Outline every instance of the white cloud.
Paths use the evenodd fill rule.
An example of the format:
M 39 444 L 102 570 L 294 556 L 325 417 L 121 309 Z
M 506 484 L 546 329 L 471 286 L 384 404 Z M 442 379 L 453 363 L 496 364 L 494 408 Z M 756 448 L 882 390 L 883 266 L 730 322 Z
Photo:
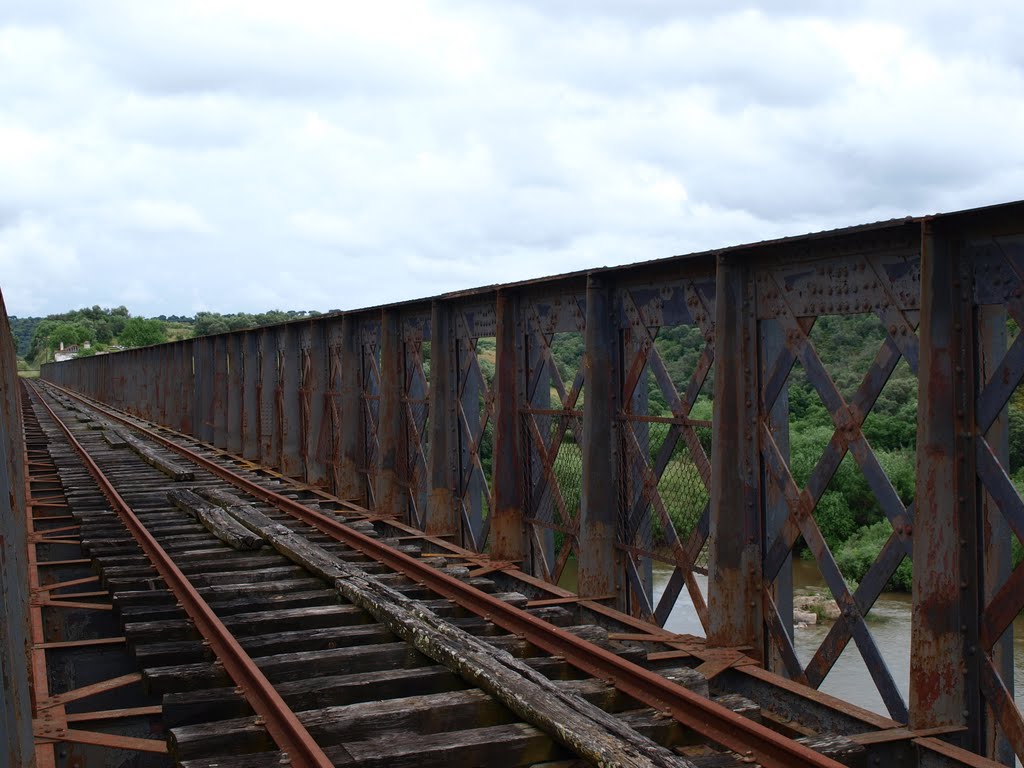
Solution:
M 201 213 L 190 205 L 172 201 L 154 200 L 137 200 L 127 203 L 123 208 L 123 226 L 142 232 L 163 234 L 168 233 L 209 234 L 214 230 Z
M 61 239 L 52 222 L 33 216 L 25 216 L 7 228 L 0 229 L 0 273 L 3 277 L 3 289 L 8 312 L 14 315 L 48 311 L 53 295 L 76 294 L 85 272 L 76 249 Z
M 629 262 L 911 213 L 952 210 L 1020 197 L 1024 181 L 1024 55 L 1018 39 L 1024 5 L 996 0 L 979 7 L 950 2 L 832 4 L 811 0 L 750 3 L 578 0 L 482 4 L 453 0 L 414 0 L 365 3 L 190 0 L 180 3 L 13 1 L 0 22 L 0 282 L 11 313 L 56 312 L 78 304 L 130 305 L 138 313 L 351 307 L 606 264 Z M 45 279 L 13 264 L 51 263 Z

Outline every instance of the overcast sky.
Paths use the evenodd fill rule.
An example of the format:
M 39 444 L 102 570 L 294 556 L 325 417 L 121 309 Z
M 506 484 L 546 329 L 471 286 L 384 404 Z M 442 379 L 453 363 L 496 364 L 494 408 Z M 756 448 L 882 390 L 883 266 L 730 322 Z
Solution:
M 126 305 L 135 314 L 350 308 L 595 266 L 628 262 L 911 214 L 947 211 L 1024 198 L 1024 3 L 947 0 L 746 3 L 703 0 L 417 2 L 270 0 L 155 1 L 0 0 L 0 284 L 10 314 L 25 316 L 90 305 Z

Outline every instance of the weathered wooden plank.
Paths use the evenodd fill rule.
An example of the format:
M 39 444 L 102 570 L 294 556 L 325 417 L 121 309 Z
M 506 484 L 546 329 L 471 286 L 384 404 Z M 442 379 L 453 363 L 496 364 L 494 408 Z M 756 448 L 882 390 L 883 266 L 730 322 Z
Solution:
M 206 501 L 189 489 L 175 489 L 167 492 L 166 498 L 179 509 L 191 515 L 219 539 L 236 550 L 245 551 L 256 550 L 263 546 L 263 540 L 238 523 L 235 519 L 224 512 L 222 508 Z
M 226 617 L 223 623 L 238 637 L 300 629 L 313 629 L 345 624 L 373 623 L 372 617 L 364 611 L 352 605 L 332 605 L 327 606 L 278 611 L 271 613 L 256 612 Z M 184 620 L 165 620 L 160 621 L 129 623 L 124 624 L 124 632 L 131 643 L 152 642 L 162 640 L 184 639 L 197 636 L 191 624 Z
M 222 596 L 206 601 L 222 619 L 232 615 L 257 611 L 275 611 L 288 608 L 317 607 L 338 603 L 338 596 L 336 592 L 326 589 L 266 595 L 254 595 L 238 597 Z M 174 605 L 161 604 L 124 606 L 118 610 L 121 620 L 131 623 L 175 618 L 179 612 Z
M 334 674 L 355 669 L 366 671 L 423 666 L 429 662 L 428 658 L 407 643 L 402 641 L 291 652 L 257 657 L 255 661 L 265 676 L 274 683 L 297 679 L 310 674 Z M 148 689 L 157 692 L 181 691 L 204 687 L 224 686 L 231 682 L 221 664 L 199 662 L 150 668 L 144 671 L 144 679 Z M 516 658 L 523 658 L 538 654 L 538 650 L 524 639 L 510 635 L 500 635 L 486 638 L 493 651 L 506 653 Z M 592 626 L 576 628 L 585 639 L 599 635 L 605 630 Z
M 299 713 L 300 720 L 321 746 L 328 746 L 366 739 L 381 731 L 399 732 L 460 731 L 512 722 L 515 718 L 510 711 L 484 692 L 477 690 L 461 690 L 453 692 L 415 696 L 332 707 Z M 256 717 L 248 717 L 173 729 L 170 734 L 171 753 L 180 760 L 206 755 L 240 753 L 272 748 Z M 608 711 L 617 712 L 635 703 L 603 681 L 589 679 L 558 682 L 558 687 Z M 645 729 L 665 731 L 673 726 L 681 730 L 679 724 L 656 713 L 647 710 L 642 713 L 629 712 L 623 717 L 631 717 Z
M 105 427 L 103 431 L 103 438 L 112 449 L 123 449 L 127 447 L 127 443 L 115 430 Z
M 563 757 L 567 753 L 540 730 L 522 722 L 457 732 L 420 734 L 385 732 L 367 740 L 327 748 L 325 752 L 334 765 L 346 768 L 448 768 L 459 765 L 485 765 L 489 768 L 517 768 Z M 278 751 L 219 758 L 215 761 L 219 768 L 280 768 L 284 756 Z M 181 763 L 182 768 L 211 768 L 211 761 L 206 758 Z
M 374 624 L 332 627 L 310 630 L 290 631 L 244 638 L 238 641 L 250 656 L 257 657 L 294 652 L 345 647 L 360 644 L 394 642 L 395 636 L 382 625 Z M 144 667 L 166 666 L 212 660 L 208 648 L 198 640 L 176 640 L 178 641 L 132 644 L 132 649 L 140 665 Z M 475 616 L 451 619 L 452 623 L 472 634 L 485 636 L 502 634 L 501 630 L 490 622 Z M 568 612 L 555 613 L 550 617 L 561 622 L 560 626 L 567 626 Z
M 216 585 L 197 587 L 196 590 L 204 599 L 215 600 L 227 597 L 240 597 L 246 595 L 270 595 L 283 593 L 307 591 L 323 587 L 323 581 L 312 577 L 240 584 Z M 121 606 L 157 604 L 175 601 L 173 593 L 154 584 L 154 588 L 139 590 L 118 592 L 113 597 L 114 604 Z
M 322 676 L 280 683 L 274 687 L 295 712 L 383 699 L 396 698 L 465 689 L 467 683 L 444 666 L 432 664 L 416 668 Z M 252 711 L 237 689 L 230 686 L 212 689 L 166 694 L 163 699 L 163 718 L 167 728 L 251 715 Z M 525 662 L 540 673 L 556 679 L 567 678 L 573 671 L 564 660 L 538 656 Z
M 159 455 L 142 441 L 122 429 L 116 429 L 117 433 L 128 445 L 134 451 L 147 463 L 177 481 L 191 480 L 195 477 L 192 469 L 171 461 Z
M 516 718 L 508 709 L 482 691 L 471 689 L 444 693 L 368 702 L 299 713 L 300 720 L 321 747 L 368 739 L 381 732 L 420 732 L 431 730 L 451 732 L 514 722 Z M 234 720 L 172 729 L 169 735 L 169 745 L 173 758 L 181 760 L 204 756 L 226 755 L 265 750 L 273 747 L 256 716 Z
M 576 753 L 598 764 L 617 763 L 625 766 L 688 765 L 686 761 L 628 728 L 611 715 L 576 697 L 566 695 L 553 683 L 507 653 L 496 649 L 445 621 L 430 610 L 409 599 L 297 534 L 246 505 L 230 503 L 224 508 L 241 523 L 262 537 L 281 553 L 325 578 L 334 579 L 339 592 L 347 599 L 365 610 L 424 654 L 448 667 L 501 701 L 520 717 L 536 725 Z

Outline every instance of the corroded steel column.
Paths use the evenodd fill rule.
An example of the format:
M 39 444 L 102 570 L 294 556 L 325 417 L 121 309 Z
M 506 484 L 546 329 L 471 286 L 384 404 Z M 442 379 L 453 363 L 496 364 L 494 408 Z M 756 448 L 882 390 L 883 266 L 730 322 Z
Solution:
M 20 386 L 16 370 L 16 356 L 3 302 L 0 295 L 0 490 L 0 621 L 0 674 L 4 687 L 0 695 L 0 764 L 15 766 L 33 764 L 32 718 L 29 679 L 30 648 L 28 553 L 25 500 L 26 471 L 20 399 Z M 46 374 L 48 378 L 59 378 L 62 370 L 51 365 Z
M 496 320 L 497 326 L 495 379 L 496 395 L 493 478 L 495 509 L 491 532 L 492 538 L 492 556 L 499 560 L 523 561 L 525 547 L 525 531 L 523 521 L 523 492 L 524 472 L 521 461 L 520 429 L 519 418 L 520 394 L 519 387 L 522 346 L 518 341 L 521 337 L 517 321 L 517 299 L 499 290 L 496 302 Z
M 264 327 L 259 333 L 260 354 L 259 358 L 259 441 L 260 449 L 259 462 L 267 466 L 276 466 L 279 453 L 280 435 L 277 429 L 276 416 L 276 403 L 278 379 L 276 329 L 272 327 Z
M 239 359 L 239 367 L 243 390 L 241 396 L 241 404 L 242 456 L 249 460 L 257 460 L 259 456 L 259 406 L 260 400 L 259 331 L 249 330 L 242 335 Z
M 342 319 L 341 372 L 341 384 L 340 405 L 341 419 L 339 440 L 338 495 L 345 499 L 365 503 L 366 497 L 359 470 L 362 416 L 360 379 L 361 363 L 361 345 L 358 336 L 358 324 L 356 316 L 345 314 Z
M 581 595 L 598 596 L 617 594 L 617 603 L 623 603 L 623 592 L 618 572 L 615 546 L 618 521 L 618 504 L 614 426 L 617 399 L 615 383 L 618 342 L 616 325 L 613 321 L 612 294 L 609 285 L 598 275 L 589 275 L 587 283 L 587 294 L 584 365 L 585 387 L 583 437 L 583 478 L 581 500 L 579 582 L 578 590 Z
M 305 470 L 301 448 L 301 408 L 300 347 L 299 330 L 293 323 L 277 327 L 278 370 L 278 383 L 280 390 L 276 399 L 280 439 L 280 466 L 283 474 L 297 478 L 305 477 Z
M 781 533 L 789 514 L 789 510 L 784 491 L 778 484 L 766 481 L 764 486 L 765 524 L 765 553 L 769 552 Z M 792 642 L 794 638 L 793 615 L 793 578 L 792 553 L 790 553 L 772 584 L 764 586 L 770 589 L 784 628 Z M 788 389 L 784 386 L 766 416 L 780 454 L 786 461 L 790 458 L 789 433 L 789 406 Z M 776 319 L 761 320 L 759 330 L 761 375 L 767 377 L 771 366 L 785 346 L 784 334 Z M 782 675 L 787 675 L 786 667 L 777 645 L 766 659 L 766 665 L 772 671 Z
M 194 366 L 192 354 L 194 340 L 188 339 L 179 342 L 179 348 L 176 352 L 175 363 L 172 374 L 174 378 L 172 395 L 175 403 L 174 414 L 176 421 L 172 421 L 171 425 L 177 430 L 186 433 L 191 432 L 192 390 L 194 379 Z M 112 360 L 114 355 L 104 356 L 104 361 Z M 111 402 L 107 399 L 100 397 L 103 402 Z
M 970 279 L 962 263 L 959 244 L 930 219 L 922 223 L 920 364 L 918 414 L 916 504 L 913 558 L 914 567 L 910 685 L 910 727 L 920 729 L 941 726 L 965 726 L 961 744 L 975 751 L 981 747 L 983 731 L 979 678 L 978 617 L 978 567 L 979 523 L 974 447 L 974 334 Z
M 713 647 L 749 646 L 756 657 L 762 657 L 764 645 L 762 594 L 762 509 L 760 501 L 760 470 L 757 429 L 757 328 L 752 281 L 747 269 L 741 264 L 742 255 L 719 256 L 716 275 L 715 404 L 713 419 L 712 475 L 710 507 L 708 613 L 709 619 L 708 644 Z
M 212 338 L 204 337 L 196 340 L 193 344 L 193 353 L 195 369 L 195 385 L 193 395 L 193 426 L 191 434 L 208 443 L 213 443 L 213 367 Z
M 400 318 L 396 310 L 383 310 L 381 316 L 381 371 L 378 434 L 380 449 L 380 468 L 377 478 L 377 509 L 386 514 L 393 514 L 408 522 L 409 507 L 407 493 L 406 468 L 408 464 L 406 453 L 407 448 L 403 433 L 403 396 L 405 391 L 404 348 Z
M 303 359 L 301 388 L 304 406 L 303 456 L 306 482 L 320 486 L 327 486 L 327 471 L 319 443 L 328 414 L 326 410 L 325 395 L 328 388 L 328 353 L 325 321 L 309 322 L 303 331 Z
M 454 354 L 449 310 L 443 303 L 434 301 L 431 312 L 431 377 L 430 400 L 430 462 L 429 473 L 430 483 L 426 519 L 426 531 L 435 534 L 456 534 L 460 528 L 455 503 L 455 469 L 457 465 L 457 443 L 454 432 L 456 423 Z
M 994 498 L 988 493 L 981 493 L 982 531 L 980 545 L 986 556 L 983 565 L 982 588 L 984 604 L 989 605 L 1010 576 L 1012 560 L 1011 543 L 1014 534 Z M 1007 312 L 1004 305 L 990 305 L 977 308 L 978 325 L 979 379 L 986 382 L 995 377 L 1007 350 Z M 986 711 L 986 728 L 983 754 L 1008 765 L 1014 765 L 1013 747 L 1003 729 L 999 727 L 994 712 L 989 707 Z M 1013 623 L 994 644 L 991 653 L 994 667 L 1009 690 L 1014 690 L 1014 662 Z M 1002 466 L 1009 467 L 1009 436 L 1007 412 L 1005 408 L 984 435 Z
M 242 375 L 241 357 L 244 333 L 233 333 L 226 337 L 227 345 L 226 370 L 226 450 L 237 455 L 241 455 L 243 441 L 242 426 L 243 412 L 242 401 L 244 386 Z
M 227 397 L 228 334 L 222 334 L 211 338 L 212 366 L 212 394 L 211 401 L 212 443 L 219 448 L 225 448 L 227 444 L 228 395 Z

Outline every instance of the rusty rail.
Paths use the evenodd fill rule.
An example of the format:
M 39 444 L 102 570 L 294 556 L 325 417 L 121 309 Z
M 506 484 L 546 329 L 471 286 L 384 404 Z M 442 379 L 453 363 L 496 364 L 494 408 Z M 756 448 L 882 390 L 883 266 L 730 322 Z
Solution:
M 333 765 L 272 685 L 163 548 L 156 540 L 66 425 L 38 393 L 32 394 L 55 422 L 88 469 L 117 514 L 196 627 L 257 714 L 263 718 L 268 732 L 276 743 L 289 757 L 293 766 L 304 768 L 326 768 Z
M 361 533 L 331 517 L 268 489 L 173 441 L 109 409 L 85 400 L 72 391 L 56 387 L 69 396 L 143 433 L 148 437 L 230 483 L 397 571 L 508 631 L 522 636 L 549 653 L 559 656 L 585 673 L 613 684 L 621 691 L 647 705 L 669 713 L 679 722 L 726 748 L 745 755 L 770 768 L 838 768 L 839 763 L 682 687 L 650 671 L 491 596 L 423 562 Z

